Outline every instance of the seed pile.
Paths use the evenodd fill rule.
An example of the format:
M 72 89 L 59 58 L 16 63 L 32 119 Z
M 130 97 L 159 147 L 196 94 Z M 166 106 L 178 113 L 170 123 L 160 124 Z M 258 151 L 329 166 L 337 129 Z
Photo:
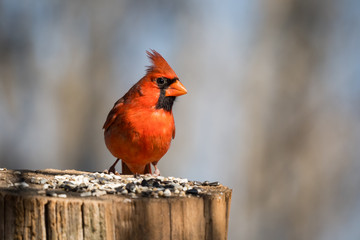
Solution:
M 141 197 L 152 197 L 156 198 L 163 197 L 184 197 L 192 195 L 195 196 L 201 195 L 204 191 L 204 186 L 216 186 L 221 185 L 217 182 L 209 182 L 189 181 L 186 179 L 181 178 L 145 175 L 135 175 L 132 177 L 102 173 L 95 173 L 91 174 L 69 175 L 56 175 L 53 179 L 49 179 L 38 177 L 31 178 L 31 183 L 42 185 L 43 190 L 48 196 L 67 197 L 66 194 L 58 194 L 50 190 L 64 190 L 68 192 L 74 192 L 79 193 L 80 197 L 100 196 L 108 194 L 119 194 L 129 196 L 133 198 Z

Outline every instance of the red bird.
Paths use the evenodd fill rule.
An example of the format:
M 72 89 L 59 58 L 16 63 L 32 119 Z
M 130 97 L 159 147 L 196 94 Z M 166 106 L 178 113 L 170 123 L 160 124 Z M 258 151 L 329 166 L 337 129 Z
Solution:
M 108 115 L 103 127 L 106 145 L 109 150 L 117 159 L 110 168 L 108 172 L 115 172 L 115 166 L 120 158 L 122 161 L 122 174 L 137 174 L 152 173 L 150 163 L 154 166 L 155 170 L 154 174 L 160 175 L 160 170 L 156 167 L 158 162 L 169 149 L 171 141 L 175 136 L 175 125 L 172 111 L 172 107 L 176 97 L 188 93 L 183 85 L 179 80 L 176 74 L 166 61 L 158 52 L 153 50 L 146 52 L 152 63 L 148 68 L 145 76 L 141 79 L 120 99 L 116 102 Z

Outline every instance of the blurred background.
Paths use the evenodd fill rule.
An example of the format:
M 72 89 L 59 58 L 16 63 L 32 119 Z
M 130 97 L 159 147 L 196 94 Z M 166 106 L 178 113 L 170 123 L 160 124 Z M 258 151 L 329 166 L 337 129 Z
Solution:
M 26 1 L 0 0 L 0 166 L 12 169 L 39 169 L 50 168 L 101 171 L 110 166 L 115 159 L 104 146 L 102 126 L 111 107 L 136 82 L 142 77 L 149 62 L 145 54 L 145 50 L 155 49 L 168 61 L 188 90 L 188 95 L 179 97 L 174 107 L 177 134 L 168 153 L 158 164 L 162 174 L 198 180 L 220 181 L 234 190 L 230 216 L 229 239 L 360 239 L 360 107 L 360 25 L 359 2 L 355 0 L 267 0 L 201 1 L 48 1 Z

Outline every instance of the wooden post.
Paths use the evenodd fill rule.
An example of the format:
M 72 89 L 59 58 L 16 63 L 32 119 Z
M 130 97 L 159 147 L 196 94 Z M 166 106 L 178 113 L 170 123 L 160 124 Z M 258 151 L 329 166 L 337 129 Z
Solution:
M 200 239 L 227 239 L 228 226 L 231 196 L 231 189 L 223 186 L 201 186 L 201 194 L 187 194 L 182 196 L 160 197 L 143 196 L 138 194 L 127 195 L 122 193 L 114 194 L 105 194 L 101 196 L 81 196 L 79 192 L 65 191 L 65 189 L 44 189 L 44 183 L 33 183 L 37 179 L 54 179 L 55 175 L 72 174 L 76 175 L 92 173 L 69 170 L 62 171 L 58 170 L 52 170 L 30 171 L 26 170 L 18 171 L 0 169 L 0 239 L 64 239 L 68 240 L 89 239 L 189 239 L 193 240 Z

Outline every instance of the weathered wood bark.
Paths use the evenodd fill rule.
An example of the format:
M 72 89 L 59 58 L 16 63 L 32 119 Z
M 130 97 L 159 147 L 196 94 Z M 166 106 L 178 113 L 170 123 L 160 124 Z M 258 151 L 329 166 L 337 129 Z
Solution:
M 82 198 L 73 193 L 66 198 L 50 197 L 44 194 L 40 195 L 30 182 L 28 178 L 40 175 L 54 175 L 54 171 L 43 171 L 39 172 L 21 171 L 16 174 L 12 171 L 0 171 L 0 239 L 109 239 L 227 239 L 228 224 L 231 195 L 231 190 L 222 186 L 212 188 L 211 193 L 199 196 L 162 198 L 131 198 L 120 195 L 106 195 L 99 197 L 92 197 Z M 8 187 L 10 181 L 15 182 L 20 180 L 30 183 L 30 188 Z M 69 174 L 69 171 L 59 171 L 55 174 Z

